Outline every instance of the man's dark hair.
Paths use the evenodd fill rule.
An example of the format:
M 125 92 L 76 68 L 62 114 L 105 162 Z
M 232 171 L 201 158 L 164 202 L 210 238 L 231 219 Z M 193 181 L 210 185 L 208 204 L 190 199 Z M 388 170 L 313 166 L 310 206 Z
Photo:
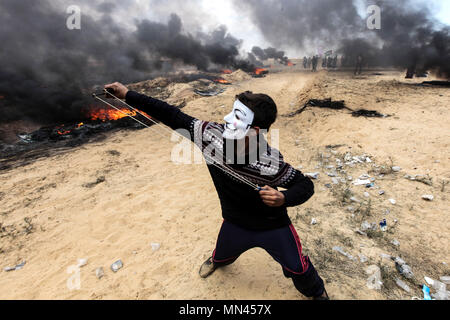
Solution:
M 259 128 L 269 130 L 271 126 L 275 121 L 277 116 L 277 107 L 275 103 L 272 98 L 265 94 L 255 94 L 250 91 L 246 91 L 236 96 L 236 99 L 245 104 L 248 108 L 254 112 L 254 119 L 252 125 Z

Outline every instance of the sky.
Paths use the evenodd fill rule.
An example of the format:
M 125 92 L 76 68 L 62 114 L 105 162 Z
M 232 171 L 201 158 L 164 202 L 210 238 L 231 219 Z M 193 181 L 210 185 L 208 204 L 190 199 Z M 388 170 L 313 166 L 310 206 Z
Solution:
M 182 20 L 185 30 L 199 30 L 204 32 L 208 32 L 222 25 L 226 25 L 230 34 L 239 39 L 244 40 L 241 49 L 242 53 L 246 52 L 250 52 L 253 46 L 258 46 L 264 48 L 271 46 L 271 44 L 265 40 L 258 28 L 253 24 L 250 17 L 244 12 L 239 12 L 233 4 L 233 0 L 124 0 L 120 5 L 125 10 L 119 10 L 120 14 L 127 13 L 121 16 L 116 19 L 131 26 L 134 19 L 141 19 L 145 18 L 163 23 L 167 22 L 171 13 L 175 13 L 179 14 Z M 423 3 L 430 7 L 436 18 L 443 23 L 450 26 L 450 0 L 411 0 L 407 1 L 412 5 Z M 364 18 L 367 16 L 366 11 L 366 2 L 370 2 L 370 0 L 356 0 L 359 5 L 359 14 Z M 287 55 L 293 57 L 303 56 L 303 52 L 299 52 L 289 48 L 276 48 L 285 51 Z M 69 2 L 74 0 L 64 0 Z M 388 1 L 397 1 L 395 0 L 385 0 Z

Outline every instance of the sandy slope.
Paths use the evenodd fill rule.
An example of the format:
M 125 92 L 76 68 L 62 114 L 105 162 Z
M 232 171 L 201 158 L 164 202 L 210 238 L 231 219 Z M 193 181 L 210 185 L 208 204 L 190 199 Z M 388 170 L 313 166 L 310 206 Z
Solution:
M 289 280 L 283 277 L 280 266 L 261 249 L 248 250 L 235 264 L 218 271 L 206 280 L 198 277 L 198 268 L 213 250 L 222 219 L 218 199 L 204 164 L 175 165 L 170 158 L 175 143 L 157 127 L 145 130 L 112 133 L 107 140 L 82 146 L 68 153 L 45 159 L 24 167 L 0 173 L 1 268 L 27 261 L 23 269 L 10 272 L 0 271 L 0 299 L 303 299 Z M 436 278 L 450 272 L 442 262 L 449 262 L 448 213 L 449 184 L 442 190 L 442 181 L 449 181 L 449 90 L 409 86 L 399 73 L 355 78 L 343 73 L 328 73 L 285 72 L 258 79 L 245 80 L 228 87 L 226 92 L 216 97 L 190 99 L 184 111 L 200 119 L 220 121 L 229 110 L 236 94 L 246 90 L 268 93 L 278 104 L 280 116 L 274 127 L 280 129 L 280 148 L 287 161 L 306 172 L 321 171 L 320 179 L 315 182 L 316 194 L 307 204 L 288 210 L 307 252 L 326 282 L 330 297 L 337 299 L 408 299 L 421 293 L 419 289 L 408 295 L 391 282 L 397 274 L 391 262 L 379 258 L 381 252 L 402 256 L 412 268 L 420 284 L 424 275 Z M 332 180 L 325 173 L 326 160 L 348 152 L 357 155 L 367 153 L 376 164 L 389 163 L 389 157 L 403 169 L 399 174 L 390 174 L 377 180 L 377 186 L 387 191 L 385 196 L 378 196 L 377 189 L 369 190 L 372 199 L 370 216 L 348 212 L 336 186 L 331 190 L 323 186 Z M 353 118 L 348 112 L 310 108 L 293 118 L 283 116 L 296 110 L 309 98 L 344 99 L 350 108 L 374 109 L 393 116 L 385 119 Z M 384 265 L 385 287 L 381 292 L 367 289 L 364 269 L 370 264 Z M 389 232 L 369 238 L 354 233 L 362 220 L 378 223 L 383 217 L 388 219 Z M 81 289 L 69 290 L 66 283 L 71 276 L 66 270 L 80 258 L 88 258 L 88 264 L 80 269 Z M 330 249 L 337 245 L 356 257 L 360 252 L 368 257 L 368 262 L 351 261 Z M 403 179 L 405 173 L 431 175 L 433 186 Z M 356 178 L 371 169 L 370 164 L 347 168 L 347 173 Z M 114 274 L 108 267 L 119 258 L 124 262 L 124 268 Z M 349 185 L 356 196 L 362 199 L 365 188 Z M 104 267 L 105 275 L 100 281 L 94 273 L 97 267 Z M 90 188 L 82 185 L 96 181 L 101 176 L 106 180 Z M 434 202 L 421 200 L 421 194 L 434 194 Z M 161 243 L 159 251 L 152 251 L 151 242 Z M 400 240 L 400 248 L 389 244 L 393 238 Z M 330 151 L 326 145 L 345 145 Z M 394 197 L 398 204 L 393 206 L 386 201 Z M 320 223 L 310 226 L 312 216 Z M 386 217 L 383 213 L 387 207 L 391 211 Z M 393 218 L 399 221 L 394 227 Z

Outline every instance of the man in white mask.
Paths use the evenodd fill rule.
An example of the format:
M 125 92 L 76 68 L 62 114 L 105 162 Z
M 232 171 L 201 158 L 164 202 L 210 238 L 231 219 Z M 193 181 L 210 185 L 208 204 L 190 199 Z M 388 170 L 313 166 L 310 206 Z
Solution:
M 222 135 L 225 139 L 239 140 L 245 137 L 249 131 L 252 125 L 254 118 L 254 112 L 248 108 L 248 107 L 238 100 L 236 100 L 233 106 L 233 110 L 228 115 L 224 117 L 225 122 L 225 129 Z
M 225 124 L 200 120 L 186 114 L 179 109 L 164 102 L 129 90 L 118 82 L 104 87 L 113 89 L 116 96 L 125 100 L 128 104 L 145 112 L 173 129 L 188 129 L 191 140 L 200 148 L 207 159 L 207 151 L 211 151 L 217 160 L 216 165 L 209 163 L 207 167 L 214 183 L 220 202 L 224 220 L 218 236 L 216 246 L 211 255 L 200 268 L 199 273 L 202 278 L 208 277 L 217 269 L 235 262 L 241 254 L 254 247 L 261 247 L 281 265 L 284 276 L 291 278 L 296 289 L 306 296 L 321 300 L 329 300 L 322 280 L 308 257 L 303 255 L 300 240 L 287 212 L 287 208 L 299 205 L 309 200 L 314 193 L 314 185 L 310 179 L 284 161 L 280 153 L 269 146 L 260 133 L 260 130 L 269 130 L 277 116 L 277 108 L 275 102 L 266 94 L 256 94 L 247 91 L 236 96 L 232 111 L 224 118 Z M 243 163 L 231 163 L 218 161 L 225 157 L 229 160 L 227 149 L 230 141 L 233 149 L 237 154 L 252 155 L 256 149 L 257 157 L 247 156 Z M 245 181 L 264 187 L 257 191 Z M 256 147 L 249 143 L 251 137 L 257 137 Z M 287 190 L 279 191 L 278 186 Z

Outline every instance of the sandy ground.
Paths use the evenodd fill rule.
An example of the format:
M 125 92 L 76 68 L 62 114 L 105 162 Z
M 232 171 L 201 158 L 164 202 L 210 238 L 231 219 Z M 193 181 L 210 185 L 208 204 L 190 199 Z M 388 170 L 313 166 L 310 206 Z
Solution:
M 191 99 L 183 110 L 199 119 L 220 121 L 229 110 L 236 94 L 246 90 L 267 93 L 273 97 L 279 107 L 279 117 L 273 128 L 280 129 L 280 148 L 287 161 L 304 172 L 320 172 L 314 197 L 304 205 L 288 209 L 300 237 L 305 250 L 324 279 L 330 297 L 334 299 L 410 299 L 421 294 L 419 287 L 425 275 L 435 279 L 449 274 L 449 189 L 450 169 L 449 165 L 450 121 L 449 115 L 450 89 L 415 87 L 416 80 L 404 80 L 403 73 L 393 72 L 355 77 L 343 72 L 315 73 L 292 71 L 234 83 L 220 96 Z M 198 277 L 198 269 L 214 248 L 222 220 L 217 196 L 205 164 L 177 165 L 171 161 L 171 153 L 176 143 L 156 126 L 142 131 L 125 131 L 113 133 L 104 141 L 85 145 L 67 153 L 43 159 L 24 167 L 0 172 L 0 299 L 305 299 L 283 275 L 280 267 L 263 249 L 253 249 L 242 255 L 236 263 L 218 271 L 206 280 Z M 343 158 L 348 151 L 354 156 L 366 154 L 373 162 L 345 167 L 344 179 L 349 175 L 356 179 L 365 172 L 376 179 L 374 189 L 351 185 L 351 181 L 334 185 L 326 173 L 329 165 L 336 165 L 335 158 Z M 364 108 L 391 115 L 387 118 L 355 118 L 345 110 L 309 108 L 294 117 L 285 117 L 302 106 L 308 98 L 344 100 L 351 109 Z M 415 278 L 407 281 L 399 275 L 392 261 L 380 257 L 380 252 L 401 257 L 412 267 Z M 365 270 L 370 265 L 380 266 L 384 284 L 380 291 L 367 288 Z M 388 221 L 388 232 L 371 232 L 366 236 L 354 233 L 363 221 L 378 223 L 383 217 Z M 431 185 L 405 179 L 404 174 L 427 175 L 433 179 Z M 73 289 L 77 273 L 71 273 L 79 258 L 87 259 L 87 264 L 79 269 L 80 288 Z M 395 278 L 403 279 L 413 290 L 410 294 L 395 286 Z M 353 261 L 331 249 L 337 245 L 357 259 Z M 125 266 L 115 274 L 109 266 L 119 258 Z M 26 260 L 23 269 L 7 272 L 2 268 L 18 264 Z M 98 280 L 94 270 L 102 266 L 106 275 Z M 433 194 L 432 203 L 421 199 L 423 194 Z M 388 168 L 383 176 L 378 175 L 381 164 Z M 349 195 L 357 197 L 362 203 L 350 203 Z M 389 170 L 393 164 L 403 169 L 397 173 Z M 150 243 L 160 243 L 160 250 L 153 251 Z M 360 262 L 358 254 L 366 255 L 368 262 Z M 400 246 L 391 245 L 393 239 L 399 240 Z M 396 200 L 395 206 L 388 202 L 391 197 Z M 312 217 L 319 222 L 311 226 Z M 380 197 L 378 190 L 386 190 Z

